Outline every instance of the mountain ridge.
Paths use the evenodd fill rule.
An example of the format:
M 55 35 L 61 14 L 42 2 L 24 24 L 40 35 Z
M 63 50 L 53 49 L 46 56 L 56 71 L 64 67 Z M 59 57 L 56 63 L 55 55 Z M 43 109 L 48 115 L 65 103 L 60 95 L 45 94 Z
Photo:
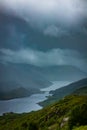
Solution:
M 51 96 L 49 96 L 48 99 L 40 103 L 40 105 L 45 106 L 48 104 L 48 105 L 59 100 L 67 95 L 73 94 L 72 93 L 76 90 L 82 88 L 83 85 L 83 87 L 87 86 L 87 78 L 83 79 L 82 79 L 78 81 L 72 83 L 66 86 L 60 88 L 54 91 L 49 92 L 53 95 Z

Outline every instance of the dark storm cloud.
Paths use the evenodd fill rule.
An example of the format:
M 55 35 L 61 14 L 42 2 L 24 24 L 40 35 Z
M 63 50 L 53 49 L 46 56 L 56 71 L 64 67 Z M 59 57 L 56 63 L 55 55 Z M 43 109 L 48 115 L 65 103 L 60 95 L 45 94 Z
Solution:
M 41 31 L 37 30 L 39 29 L 33 28 L 26 22 L 24 20 L 17 17 L 13 15 L 5 14 L 0 14 L 0 48 L 18 49 L 20 49 L 22 47 L 26 48 L 28 47 L 33 48 L 39 50 L 46 51 L 50 49 L 57 48 L 75 49 L 84 53 L 86 53 L 87 47 L 86 40 L 87 42 L 87 30 L 86 25 L 84 26 L 80 26 L 80 28 L 75 28 L 70 30 L 62 27 L 60 25 L 59 27 L 55 25 L 51 25 L 44 27 L 43 31 Z
M 29 64 L 42 67 L 47 66 L 63 65 L 69 65 L 74 66 L 79 68 L 83 71 L 86 71 L 87 72 L 86 70 L 87 62 L 85 58 L 78 52 L 73 50 L 64 50 L 58 48 L 56 49 L 55 49 L 45 52 L 29 49 L 22 49 L 17 51 L 13 51 L 9 49 L 0 49 L 0 53 L 2 53 L 2 56 L 0 57 L 0 61 L 4 63 L 18 63 Z
M 4 1 L 0 1 L 1 8 L 2 8 L 9 12 L 10 13 L 14 13 L 19 16 L 26 20 L 30 25 L 36 27 L 36 26 L 44 31 L 44 27 L 50 28 L 50 26 L 54 26 L 56 25 L 58 30 L 60 30 L 59 26 L 65 26 L 70 28 L 72 26 L 76 26 L 83 22 L 86 17 L 87 19 L 87 1 L 83 0 L 50 0 L 43 0 L 45 1 L 37 0 L 2 0 Z M 53 28 L 54 33 L 51 33 L 51 35 L 55 36 L 55 34 L 57 35 L 60 33 L 54 29 Z M 62 31 L 62 32 L 67 32 L 65 31 L 61 29 Z M 49 33 L 44 33 L 47 34 Z M 61 34 L 61 30 L 60 32 Z
M 21 22 L 21 20 L 18 25 L 14 23 L 14 18 L 12 22 L 15 24 L 13 24 L 7 25 L 8 30 L 9 31 L 5 32 L 9 34 L 8 38 L 8 42 L 6 42 L 4 46 L 2 46 L 1 45 L 0 53 L 2 54 L 0 58 L 1 62 L 19 63 L 30 64 L 37 66 L 44 66 L 65 65 L 72 65 L 77 67 L 84 71 L 86 71 L 86 51 L 87 47 L 86 43 L 87 37 L 87 29 L 85 24 L 87 16 L 87 1 L 83 0 L 65 0 L 67 1 L 61 0 L 43 0 L 45 1 L 37 0 L 2 0 L 4 1 L 0 1 L 0 8 L 2 8 L 9 14 L 14 14 L 19 17 L 20 17 L 26 21 L 26 26 L 21 24 L 20 29 L 19 26 Z M 14 50 L 14 45 L 15 45 L 19 46 L 18 50 Z M 6 48 L 4 47 L 8 44 L 6 43 L 10 43 Z M 32 48 L 33 49 L 28 49 L 28 48 Z M 10 47 L 13 46 L 13 48 Z M 5 49 L 8 48 L 10 49 Z
M 10 32 L 8 31 L 6 32 L 7 36 L 8 34 L 7 39 L 5 37 L 4 40 L 6 39 L 6 43 L 5 46 L 3 46 L 3 41 L 2 39 L 1 43 L 4 48 L 7 44 L 8 43 L 9 48 L 11 46 L 15 48 L 16 47 L 20 46 L 24 47 L 27 46 L 33 48 L 44 50 L 55 48 L 66 48 L 82 50 L 83 51 L 87 49 L 86 41 L 87 39 L 87 27 L 84 26 L 87 16 L 87 1 L 83 0 L 43 0 L 45 1 L 37 0 L 2 0 L 4 1 L 0 1 L 0 8 L 1 8 L 10 14 L 14 14 L 21 17 L 23 19 L 29 24 L 27 25 L 21 25 L 21 30 L 20 32 L 18 29 L 20 24 L 21 24 L 21 20 L 19 25 L 16 26 L 18 27 L 12 27 L 15 25 L 11 25 L 9 28 Z M 23 31 L 24 29 L 22 30 L 22 26 L 24 28 L 26 28 L 27 31 Z M 13 18 L 13 22 L 14 24 L 14 20 Z M 4 26 L 4 25 L 5 24 L 1 25 Z M 32 26 L 32 30 L 31 28 Z
M 55 26 L 56 25 L 51 25 L 47 27 L 43 30 L 44 35 L 47 35 L 53 37 L 60 37 L 64 35 L 65 36 L 69 35 L 69 31 L 63 28 Z

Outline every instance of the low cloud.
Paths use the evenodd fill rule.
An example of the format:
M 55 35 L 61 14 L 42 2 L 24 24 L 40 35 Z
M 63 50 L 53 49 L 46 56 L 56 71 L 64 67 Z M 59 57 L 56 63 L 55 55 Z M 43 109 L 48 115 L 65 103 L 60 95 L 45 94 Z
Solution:
M 44 26 L 49 24 L 52 25 L 62 25 L 66 26 L 77 25 L 85 19 L 83 18 L 87 18 L 87 1 L 85 0 L 42 0 L 44 1 L 38 0 L 1 0 L 0 3 L 0 8 L 2 8 L 9 12 L 10 13 L 14 13 L 19 16 L 25 19 L 30 24 L 33 26 L 38 26 L 40 28 L 44 27 Z
M 43 33 L 46 35 L 50 36 L 59 37 L 64 35 L 66 35 L 64 36 L 69 35 L 68 31 L 63 29 L 64 28 L 57 27 L 53 25 L 49 26 L 48 27 L 44 29 Z
M 87 67 L 87 62 L 85 58 L 78 52 L 74 50 L 63 49 L 57 48 L 58 49 L 53 49 L 49 51 L 45 52 L 29 49 L 23 49 L 14 51 L 9 49 L 0 49 L 1 56 L 0 57 L 0 62 L 5 63 L 15 63 L 30 64 L 36 66 L 42 67 L 47 66 L 62 65 L 69 65 L 74 66 L 79 68 L 83 71 L 87 72 L 86 67 L 87 69 L 86 65 Z

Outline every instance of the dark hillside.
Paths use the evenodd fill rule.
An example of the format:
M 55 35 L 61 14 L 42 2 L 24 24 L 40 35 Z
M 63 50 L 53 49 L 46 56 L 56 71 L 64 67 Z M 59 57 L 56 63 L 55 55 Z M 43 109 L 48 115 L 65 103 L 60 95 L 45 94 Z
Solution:
M 35 112 L 20 114 L 9 113 L 5 114 L 4 115 L 0 117 L 0 130 L 71 130 L 75 127 L 80 127 L 80 130 L 86 130 L 82 128 L 87 128 L 85 125 L 87 125 L 87 96 L 79 96 L 71 95 L 73 96 L 68 96 L 56 103 L 43 109 L 39 111 Z M 78 130 L 77 128 L 76 130 Z
M 52 91 L 50 92 L 54 95 L 51 96 L 45 101 L 41 103 L 39 103 L 43 106 L 45 106 L 49 104 L 59 100 L 67 95 L 69 95 L 73 93 L 75 91 L 80 88 L 82 88 L 83 85 L 83 87 L 87 86 L 87 78 L 80 80 L 69 85 L 58 89 L 54 91 Z

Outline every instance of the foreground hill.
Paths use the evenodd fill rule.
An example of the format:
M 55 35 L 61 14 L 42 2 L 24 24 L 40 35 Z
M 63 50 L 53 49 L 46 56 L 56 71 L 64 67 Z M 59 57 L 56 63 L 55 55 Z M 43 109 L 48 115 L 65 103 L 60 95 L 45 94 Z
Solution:
M 71 85 L 65 86 L 54 91 L 51 91 L 51 94 L 54 94 L 51 96 L 45 101 L 41 103 L 39 103 L 43 106 L 45 106 L 49 104 L 59 100 L 64 97 L 64 96 L 69 95 L 76 91 L 77 90 L 86 86 L 87 86 L 87 78 L 80 80 L 76 82 L 69 84 Z M 85 90 L 84 89 L 84 91 L 85 91 Z M 87 90 L 86 91 L 87 93 Z
M 80 88 L 73 92 L 73 94 L 78 95 L 87 95 L 87 86 Z
M 87 126 L 87 96 L 82 96 L 72 95 L 64 98 L 58 102 L 50 106 L 36 112 L 27 113 L 21 114 L 7 113 L 0 117 L 0 130 L 86 130 Z

